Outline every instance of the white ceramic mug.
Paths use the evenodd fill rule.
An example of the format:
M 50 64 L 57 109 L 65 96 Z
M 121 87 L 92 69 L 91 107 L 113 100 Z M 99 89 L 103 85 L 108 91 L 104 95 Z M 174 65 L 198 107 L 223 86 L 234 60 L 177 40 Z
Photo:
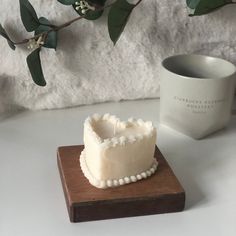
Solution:
M 172 128 L 196 139 L 199 139 L 225 127 L 228 123 L 231 115 L 231 111 L 235 88 L 235 80 L 236 70 L 234 64 L 222 59 L 200 55 L 193 55 L 178 55 L 167 58 L 162 62 L 160 101 L 160 120 L 161 124 L 166 125 Z

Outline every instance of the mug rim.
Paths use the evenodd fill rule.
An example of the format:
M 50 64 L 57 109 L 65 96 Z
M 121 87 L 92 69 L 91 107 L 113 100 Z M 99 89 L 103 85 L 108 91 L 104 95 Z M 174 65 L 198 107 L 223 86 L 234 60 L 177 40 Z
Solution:
M 235 74 L 236 72 L 236 66 L 232 63 L 224 59 L 217 57 L 210 56 L 206 55 L 196 54 L 176 54 L 178 55 L 173 55 L 168 57 L 163 60 L 161 64 L 164 69 L 173 74 L 185 79 L 195 79 L 200 80 L 205 79 L 210 80 L 221 79 L 225 79 L 229 78 Z M 176 59 L 179 58 L 185 58 L 188 57 L 198 57 L 202 59 L 204 58 L 213 60 L 211 59 L 217 60 L 229 65 L 231 67 L 232 67 L 233 72 L 230 73 L 224 76 L 207 77 L 189 76 L 174 72 L 174 71 L 169 69 L 165 64 L 170 60 Z

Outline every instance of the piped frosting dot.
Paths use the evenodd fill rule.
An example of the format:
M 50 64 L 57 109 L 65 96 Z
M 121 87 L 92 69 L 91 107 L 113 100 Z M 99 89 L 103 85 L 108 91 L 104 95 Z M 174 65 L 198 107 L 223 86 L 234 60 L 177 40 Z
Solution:
M 129 135 L 128 138 L 131 143 L 136 141 L 136 139 L 134 135 Z
M 150 170 L 147 170 L 146 172 L 147 176 L 151 176 L 151 174 L 152 174 Z
M 90 125 L 86 123 L 85 122 L 84 126 L 87 130 L 87 131 L 92 133 L 93 131 Z
M 130 183 L 130 178 L 129 177 L 125 177 L 124 180 L 126 184 Z
M 137 180 L 138 179 L 134 176 L 131 176 L 130 178 L 132 182 L 136 182 Z
M 147 126 L 153 126 L 152 122 L 150 121 L 146 121 L 145 124 Z
M 116 116 L 112 115 L 113 116 L 110 116 L 109 120 L 111 120 L 113 122 L 118 122 L 119 120 Z
M 119 183 L 120 185 L 124 185 L 125 183 L 124 179 L 119 179 Z
M 103 119 L 106 120 L 108 120 L 109 119 L 111 115 L 108 113 L 107 113 L 103 115 Z
M 89 117 L 85 120 L 84 125 L 90 125 L 91 121 L 92 121 L 91 117 Z
M 144 172 L 142 172 L 141 175 L 143 178 L 147 178 L 147 174 Z
M 119 138 L 120 144 L 124 145 L 127 139 L 125 136 L 122 136 Z
M 132 117 L 131 116 L 128 120 L 128 122 L 132 122 L 131 123 L 135 121 L 136 120 Z
M 113 184 L 114 186 L 118 186 L 119 184 L 118 180 L 113 180 Z
M 109 141 L 105 141 L 107 142 L 104 142 L 100 144 L 100 148 L 103 149 L 103 148 L 106 149 L 110 147 L 111 145 L 112 147 L 112 143 Z
M 150 121 L 146 122 L 145 123 L 146 127 L 153 127 L 153 123 Z
M 142 119 L 138 119 L 137 122 L 140 126 L 144 125 L 144 121 Z
M 113 185 L 113 181 L 111 180 L 107 180 L 107 185 L 108 187 L 112 187 Z
M 93 119 L 97 121 L 100 120 L 101 117 L 102 116 L 96 113 L 92 116 Z
M 142 178 L 143 177 L 139 174 L 136 176 L 138 180 L 141 180 Z
M 104 143 L 108 146 L 112 145 L 112 141 L 110 139 L 106 139 L 105 141 L 104 139 Z
M 121 122 L 121 126 L 124 128 L 130 127 L 129 126 L 129 122 Z
M 118 143 L 119 145 L 119 138 L 115 137 L 114 136 L 111 140 L 111 141 L 112 144 L 111 144 L 114 148 Z
M 153 174 L 155 171 L 156 170 L 152 167 L 150 170 L 151 173 Z
M 110 140 L 113 142 L 118 142 L 118 138 L 114 137 Z
M 102 143 L 102 139 L 98 136 L 96 136 L 97 140 L 97 141 L 99 144 Z
M 153 166 L 154 170 L 158 169 L 157 168 L 157 163 L 154 163 Z

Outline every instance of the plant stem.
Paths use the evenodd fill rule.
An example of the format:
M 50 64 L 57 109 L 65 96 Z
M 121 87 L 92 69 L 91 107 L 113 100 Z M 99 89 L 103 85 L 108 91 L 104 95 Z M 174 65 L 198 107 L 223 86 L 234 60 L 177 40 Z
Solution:
M 142 1 L 143 0 L 139 0 L 135 5 L 135 7 L 139 5 Z
M 37 35 L 33 37 L 28 38 L 18 42 L 13 42 L 15 45 L 19 45 L 28 43 L 28 42 L 33 39 L 37 39 L 43 34 L 38 34 L 40 35 Z
M 47 26 L 53 28 L 58 27 L 56 25 L 50 24 L 40 23 L 40 25 Z

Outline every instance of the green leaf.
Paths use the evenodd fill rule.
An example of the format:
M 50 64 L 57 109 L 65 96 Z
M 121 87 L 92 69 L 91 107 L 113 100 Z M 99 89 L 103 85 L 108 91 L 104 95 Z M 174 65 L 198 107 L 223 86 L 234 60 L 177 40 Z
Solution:
M 0 35 L 6 39 L 8 43 L 8 44 L 12 50 L 16 50 L 14 49 L 16 48 L 14 44 L 3 27 L 2 26 L 0 23 Z
M 90 4 L 99 6 L 103 6 L 107 0 L 87 0 Z
M 25 27 L 28 32 L 31 32 L 38 28 L 38 27 L 40 24 L 36 13 L 33 7 L 28 0 L 20 0 L 20 8 L 21 18 L 23 23 Z
M 32 78 L 35 83 L 40 86 L 46 86 L 46 82 L 44 77 L 41 64 L 40 53 L 40 48 L 35 49 L 29 56 L 28 54 L 27 61 L 28 67 L 30 71 Z
M 48 34 L 48 35 L 45 42 L 44 43 L 43 47 L 50 48 L 52 48 L 56 50 L 57 44 L 57 32 L 53 31 Z M 49 26 L 46 26 L 52 24 L 45 18 L 40 16 L 39 21 L 41 25 L 35 30 L 35 35 L 38 35 L 42 33 L 46 32 L 51 29 L 53 28 Z
M 189 15 L 192 16 L 207 14 L 220 8 L 232 2 L 231 0 L 200 0 L 198 4 L 196 6 L 193 14 Z
M 102 16 L 102 15 L 104 11 L 105 10 L 94 10 L 96 11 L 89 10 L 85 13 L 87 14 L 83 14 L 81 9 L 80 7 L 77 11 L 76 9 L 78 6 L 79 5 L 73 4 L 73 7 L 76 12 L 81 16 L 84 16 L 85 19 L 90 20 L 95 20 Z M 103 7 L 105 4 L 106 0 L 91 0 L 89 1 L 90 5 L 93 5 L 97 7 Z
M 187 6 L 192 9 L 195 9 L 197 5 L 198 5 L 201 0 L 186 0 Z
M 70 5 L 74 4 L 77 0 L 56 0 L 59 2 L 65 5 Z
M 135 5 L 128 3 L 127 0 L 117 0 L 115 3 L 111 8 L 108 15 L 108 28 L 110 37 L 114 44 L 115 45 L 124 29 L 128 21 L 130 15 L 135 6 Z

